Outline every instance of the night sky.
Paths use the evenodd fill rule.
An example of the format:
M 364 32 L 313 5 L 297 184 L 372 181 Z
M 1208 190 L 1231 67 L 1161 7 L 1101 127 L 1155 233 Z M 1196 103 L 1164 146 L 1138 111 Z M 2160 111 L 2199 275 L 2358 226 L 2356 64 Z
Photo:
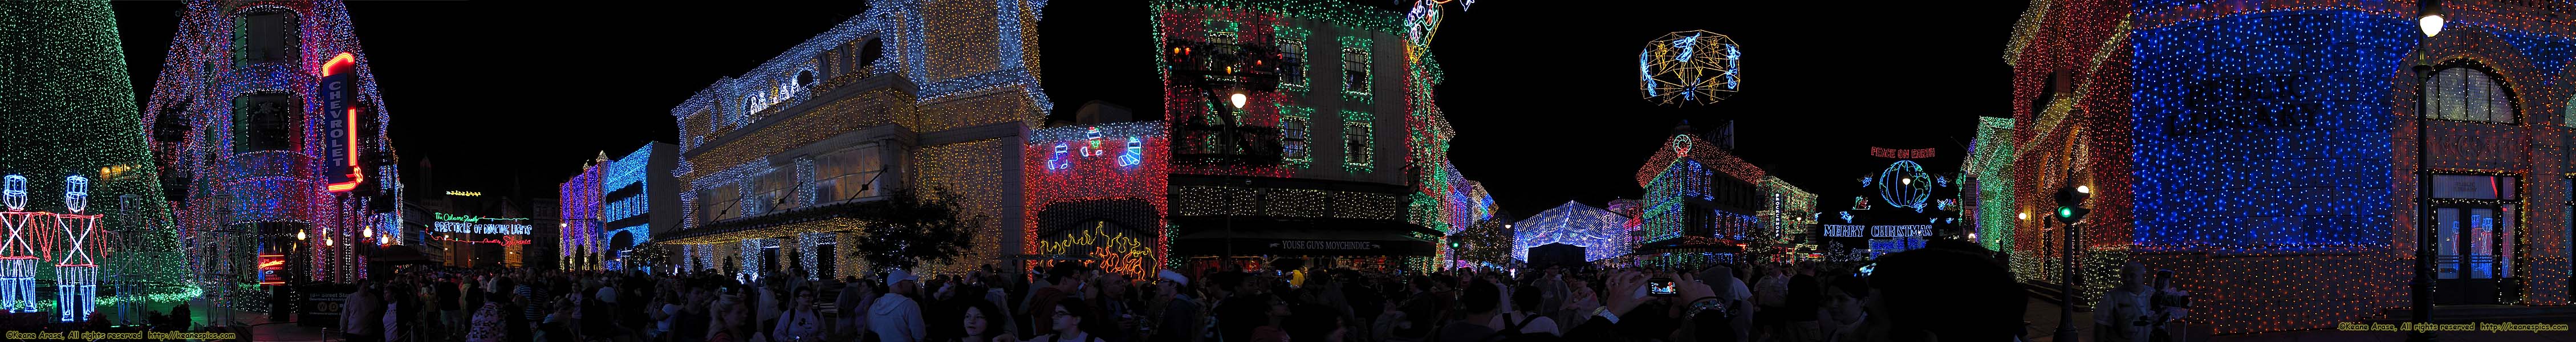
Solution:
M 1630 1 L 1560 2 L 1487 0 L 1467 12 L 1452 5 L 1432 47 L 1448 76 L 1436 98 L 1459 133 L 1450 156 L 1464 175 L 1485 185 L 1505 209 L 1523 216 L 1573 199 L 1593 205 L 1640 195 L 1633 173 L 1683 119 L 1705 131 L 1729 119 L 1738 122 L 1738 154 L 1823 197 L 1822 208 L 1848 207 L 1863 174 L 1873 174 L 1892 160 L 1869 158 L 1868 147 L 1937 148 L 1941 157 L 1921 161 L 1934 172 L 1956 171 L 1978 116 L 2009 116 L 2010 70 L 2001 57 L 2022 2 L 1986 1 L 1979 5 L 1909 1 L 1873 3 L 1794 1 Z M 578 6 L 544 3 L 358 1 L 347 5 L 392 119 L 391 134 L 413 192 L 464 190 L 547 198 L 588 159 L 603 151 L 616 158 L 648 141 L 676 142 L 670 109 L 719 78 L 738 75 L 865 9 L 849 2 L 730 1 L 721 6 Z M 1064 117 L 1087 101 L 1101 100 L 1133 108 L 1141 118 L 1162 112 L 1152 63 L 1149 14 L 1142 0 L 1051 0 L 1040 28 L 1044 86 Z M 1635 55 L 1649 41 L 1669 32 L 1695 29 L 1730 35 L 1744 48 L 1744 91 L 1714 106 L 1666 107 L 1638 98 Z M 139 100 L 149 96 L 178 21 L 179 2 L 117 2 L 115 6 Z M 435 188 L 424 187 L 424 159 L 435 165 Z M 1401 7 L 1389 0 L 1350 0 L 1393 10 Z

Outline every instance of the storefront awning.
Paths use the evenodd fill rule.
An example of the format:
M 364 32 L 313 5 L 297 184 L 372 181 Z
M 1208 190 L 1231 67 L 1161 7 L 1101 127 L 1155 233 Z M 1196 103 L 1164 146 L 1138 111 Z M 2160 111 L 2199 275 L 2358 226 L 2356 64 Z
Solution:
M 653 237 L 655 243 L 672 244 L 705 244 L 734 242 L 749 239 L 782 237 L 805 233 L 857 230 L 871 219 L 879 216 L 886 206 L 883 201 L 868 201 L 796 208 L 781 212 L 713 222 Z
M 1321 220 L 1239 219 L 1231 223 L 1231 230 L 1223 219 L 1185 218 L 1173 220 L 1190 231 L 1170 242 L 1171 253 L 1176 256 L 1211 256 L 1228 254 L 1227 246 L 1232 245 L 1231 255 L 1331 256 L 1342 255 L 1385 256 L 1432 256 L 1436 250 L 1434 242 L 1414 239 L 1414 232 L 1438 236 L 1436 231 L 1403 222 L 1349 219 Z

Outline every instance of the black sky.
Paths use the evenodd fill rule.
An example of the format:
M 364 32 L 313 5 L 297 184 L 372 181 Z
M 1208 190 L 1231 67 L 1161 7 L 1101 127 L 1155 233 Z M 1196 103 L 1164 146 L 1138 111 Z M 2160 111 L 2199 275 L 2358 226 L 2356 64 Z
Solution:
M 1450 155 L 1463 174 L 1482 182 L 1508 211 L 1527 214 L 1574 199 L 1597 206 L 1613 198 L 1639 196 L 1633 173 L 1682 119 L 1706 130 L 1725 120 L 1738 120 L 1739 154 L 1824 197 L 1823 207 L 1846 206 L 1861 177 L 1889 161 L 1867 157 L 1868 147 L 1937 148 L 1943 156 L 1924 163 L 1937 172 L 1955 171 L 1977 116 L 2009 114 L 2009 70 L 2001 57 L 2011 26 L 2025 5 L 2011 0 L 1964 6 L 1947 2 L 1663 1 L 1540 2 L 1487 0 L 1467 12 L 1451 6 L 1433 48 L 1448 76 L 1436 98 L 1459 133 Z M 581 3 L 401 2 L 350 2 L 355 31 L 371 59 L 412 191 L 519 191 L 530 197 L 551 197 L 555 186 L 601 150 L 615 157 L 648 141 L 676 141 L 670 108 L 720 77 L 738 75 L 865 9 L 849 2 L 728 2 L 720 6 L 573 6 Z M 1141 117 L 1159 114 L 1147 9 L 1140 0 L 1051 1 L 1040 26 L 1044 85 L 1061 115 L 1092 99 L 1133 107 Z M 1729 35 L 1744 46 L 1746 90 L 1721 104 L 1680 108 L 1657 106 L 1637 97 L 1634 57 L 1647 40 L 1692 28 Z M 179 2 L 117 2 L 115 7 L 137 89 L 149 92 L 175 30 Z M 421 160 L 435 163 L 436 189 L 422 188 Z M 1350 0 L 1387 8 L 1399 7 L 1389 0 Z

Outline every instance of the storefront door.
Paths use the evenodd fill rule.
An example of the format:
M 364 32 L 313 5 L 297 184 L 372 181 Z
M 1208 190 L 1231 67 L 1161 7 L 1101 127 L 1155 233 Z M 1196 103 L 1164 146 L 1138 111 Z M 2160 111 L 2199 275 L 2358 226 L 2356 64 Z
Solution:
M 2436 265 L 2437 274 L 2436 295 L 2437 304 L 2495 304 L 2498 298 L 2498 280 L 2510 276 L 2513 238 L 2510 216 L 2511 205 L 2450 205 L 2436 207 L 2438 238 Z

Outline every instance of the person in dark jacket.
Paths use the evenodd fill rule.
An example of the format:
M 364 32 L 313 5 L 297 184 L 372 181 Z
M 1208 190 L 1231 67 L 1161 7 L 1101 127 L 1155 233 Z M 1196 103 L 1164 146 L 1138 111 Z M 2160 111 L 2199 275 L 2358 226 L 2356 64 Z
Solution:
M 1187 290 L 1189 285 L 1189 278 L 1177 272 L 1169 270 L 1161 270 L 1158 275 L 1159 280 L 1156 284 L 1155 305 L 1159 309 L 1147 314 L 1153 317 L 1159 317 L 1150 327 L 1151 335 L 1147 340 L 1151 342 L 1195 342 L 1203 340 L 1204 316 L 1203 304 Z
M 1476 341 L 1486 341 L 1496 336 L 1498 332 L 1495 328 L 1485 325 L 1500 311 L 1501 293 L 1492 283 L 1479 279 L 1464 286 L 1463 296 L 1460 300 L 1464 306 L 1459 316 L 1461 320 L 1452 321 L 1440 326 L 1433 336 L 1437 341 L 1471 342 Z

